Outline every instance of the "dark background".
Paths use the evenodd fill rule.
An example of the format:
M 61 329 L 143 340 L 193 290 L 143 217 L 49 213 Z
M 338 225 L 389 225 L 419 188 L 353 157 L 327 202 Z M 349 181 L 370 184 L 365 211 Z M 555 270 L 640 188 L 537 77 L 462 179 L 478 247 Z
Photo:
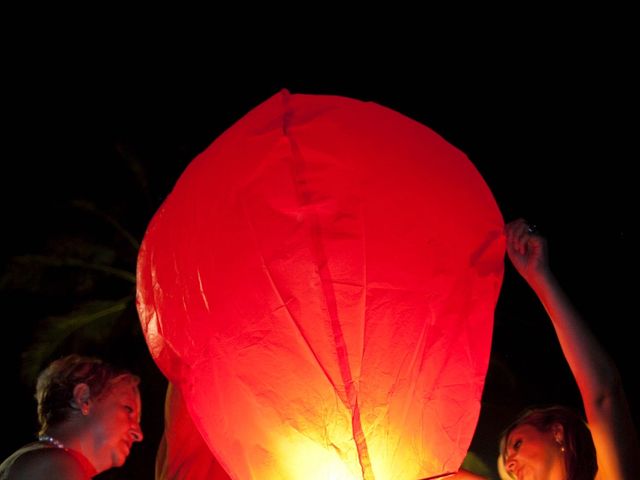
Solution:
M 635 373 L 636 273 L 637 261 L 632 188 L 636 183 L 636 132 L 634 128 L 637 80 L 631 73 L 631 46 L 623 23 L 605 34 L 595 27 L 566 30 L 563 22 L 550 31 L 531 28 L 519 33 L 518 24 L 505 37 L 488 40 L 473 37 L 454 46 L 455 30 L 444 41 L 420 35 L 390 39 L 382 28 L 376 40 L 354 40 L 336 47 L 303 45 L 301 54 L 289 46 L 298 37 L 254 39 L 251 48 L 231 52 L 226 42 L 199 43 L 198 53 L 169 41 L 111 42 L 82 45 L 86 38 L 49 37 L 26 49 L 9 48 L 5 61 L 2 215 L 3 247 L 0 295 L 3 326 L 1 341 L 5 421 L 0 446 L 1 458 L 32 439 L 37 428 L 30 371 L 59 354 L 75 351 L 97 354 L 133 369 L 142 376 L 144 442 L 134 448 L 126 467 L 105 474 L 103 478 L 152 478 L 154 454 L 161 434 L 164 380 L 151 361 L 139 328 L 133 303 L 124 300 L 121 312 L 102 321 L 61 334 L 51 316 L 64 317 L 84 306 L 128 298 L 134 285 L 109 273 L 52 263 L 52 259 L 77 259 L 134 273 L 136 253 L 126 236 L 113 226 L 113 221 L 140 241 L 149 220 L 190 160 L 245 113 L 284 87 L 295 93 L 335 94 L 377 102 L 424 123 L 467 154 L 488 183 L 507 221 L 522 216 L 534 221 L 549 238 L 553 268 L 587 322 L 619 366 L 637 425 L 640 419 L 640 396 Z M 471 448 L 493 469 L 499 432 L 525 405 L 559 403 L 582 409 L 576 387 L 541 306 L 509 265 L 496 311 L 493 348 L 479 425 Z M 43 352 L 37 348 L 39 336 L 54 346 Z

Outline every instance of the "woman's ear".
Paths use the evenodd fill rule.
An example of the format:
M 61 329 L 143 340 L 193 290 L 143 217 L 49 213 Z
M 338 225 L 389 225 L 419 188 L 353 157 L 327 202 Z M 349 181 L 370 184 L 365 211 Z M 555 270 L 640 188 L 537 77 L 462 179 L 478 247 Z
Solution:
M 552 425 L 552 431 L 555 442 L 562 448 L 564 448 L 565 440 L 564 429 L 563 425 L 559 423 L 556 423 Z
M 74 387 L 73 394 L 73 399 L 71 403 L 72 407 L 76 408 L 80 410 L 83 416 L 88 415 L 91 404 L 90 388 L 87 384 L 83 383 L 79 383 Z

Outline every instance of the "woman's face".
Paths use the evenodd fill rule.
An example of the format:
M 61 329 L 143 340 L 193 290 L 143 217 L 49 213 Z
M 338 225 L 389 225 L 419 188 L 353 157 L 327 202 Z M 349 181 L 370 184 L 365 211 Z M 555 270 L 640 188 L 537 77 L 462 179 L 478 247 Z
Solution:
M 530 425 L 520 425 L 512 430 L 507 438 L 504 462 L 505 470 L 513 478 L 519 480 L 566 480 L 566 473 L 563 454 L 560 448 L 561 446 L 554 431 L 543 432 Z
M 95 465 L 99 472 L 112 467 L 122 466 L 129 454 L 133 443 L 141 441 L 143 437 L 140 425 L 141 407 L 140 396 L 137 387 L 126 381 L 122 381 L 117 383 L 103 396 L 96 400 L 92 408 L 93 449 L 96 453 L 101 465 Z

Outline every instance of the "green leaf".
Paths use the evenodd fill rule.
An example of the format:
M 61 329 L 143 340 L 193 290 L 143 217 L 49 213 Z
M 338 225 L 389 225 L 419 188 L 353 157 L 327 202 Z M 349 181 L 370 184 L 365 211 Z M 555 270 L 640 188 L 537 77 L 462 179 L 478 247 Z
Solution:
M 488 479 L 494 478 L 494 473 L 492 469 L 488 467 L 481 457 L 473 452 L 469 451 L 466 456 L 462 464 L 461 468 L 476 474 L 484 477 Z
M 73 336 L 79 335 L 83 341 L 96 340 L 106 341 L 112 331 L 114 323 L 133 301 L 134 296 L 128 296 L 116 301 L 94 301 L 81 304 L 73 311 L 66 315 L 48 317 L 39 324 L 35 338 L 28 350 L 23 353 L 22 374 L 27 383 L 33 384 L 38 374 L 53 357 L 56 350 Z
M 93 263 L 74 258 L 68 258 L 39 255 L 21 255 L 13 258 L 16 262 L 30 264 L 30 263 L 53 267 L 75 267 L 100 272 L 126 280 L 135 285 L 136 281 L 135 273 L 125 270 L 97 263 Z

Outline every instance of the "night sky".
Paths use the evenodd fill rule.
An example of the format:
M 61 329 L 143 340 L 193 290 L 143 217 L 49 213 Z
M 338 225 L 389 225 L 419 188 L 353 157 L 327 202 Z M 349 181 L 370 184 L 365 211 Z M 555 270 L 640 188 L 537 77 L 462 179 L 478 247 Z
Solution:
M 303 60 L 290 56 L 285 61 L 267 49 L 233 60 L 214 51 L 187 58 L 179 51 L 130 50 L 124 46 L 87 55 L 42 44 L 30 55 L 14 54 L 4 90 L 5 138 L 2 165 L 3 250 L 0 285 L 4 330 L 1 341 L 6 415 L 0 450 L 2 458 L 32 438 L 37 428 L 31 386 L 25 378 L 23 353 L 32 348 L 49 316 L 64 316 L 78 306 L 125 299 L 133 292 L 131 282 L 103 272 L 82 273 L 80 267 L 47 265 L 45 258 L 78 258 L 134 273 L 136 253 L 128 238 L 113 226 L 112 220 L 139 241 L 148 222 L 190 160 L 245 113 L 283 88 L 295 93 L 335 94 L 380 103 L 427 125 L 468 155 L 492 190 L 506 221 L 523 216 L 535 222 L 549 239 L 552 266 L 571 298 L 620 368 L 637 426 L 640 422 L 640 395 L 634 370 L 636 341 L 630 333 L 638 318 L 634 297 L 637 259 L 631 187 L 635 184 L 636 134 L 628 120 L 637 79 L 632 76 L 623 37 L 605 42 L 598 36 L 546 45 L 534 42 L 516 45 L 517 56 L 495 45 L 474 46 L 452 57 L 429 49 L 402 56 L 355 44 L 331 56 L 319 50 Z M 577 391 L 541 305 L 509 265 L 496 310 L 493 347 L 479 426 L 472 447 L 493 469 L 498 433 L 525 405 L 561 403 L 581 410 Z M 76 350 L 95 353 L 131 368 L 142 376 L 144 443 L 135 447 L 127 465 L 100 478 L 153 478 L 153 459 L 161 431 L 164 380 L 153 364 L 143 342 L 132 303 L 123 301 L 122 316 L 107 319 L 97 331 L 77 331 L 48 353 L 53 356 Z

